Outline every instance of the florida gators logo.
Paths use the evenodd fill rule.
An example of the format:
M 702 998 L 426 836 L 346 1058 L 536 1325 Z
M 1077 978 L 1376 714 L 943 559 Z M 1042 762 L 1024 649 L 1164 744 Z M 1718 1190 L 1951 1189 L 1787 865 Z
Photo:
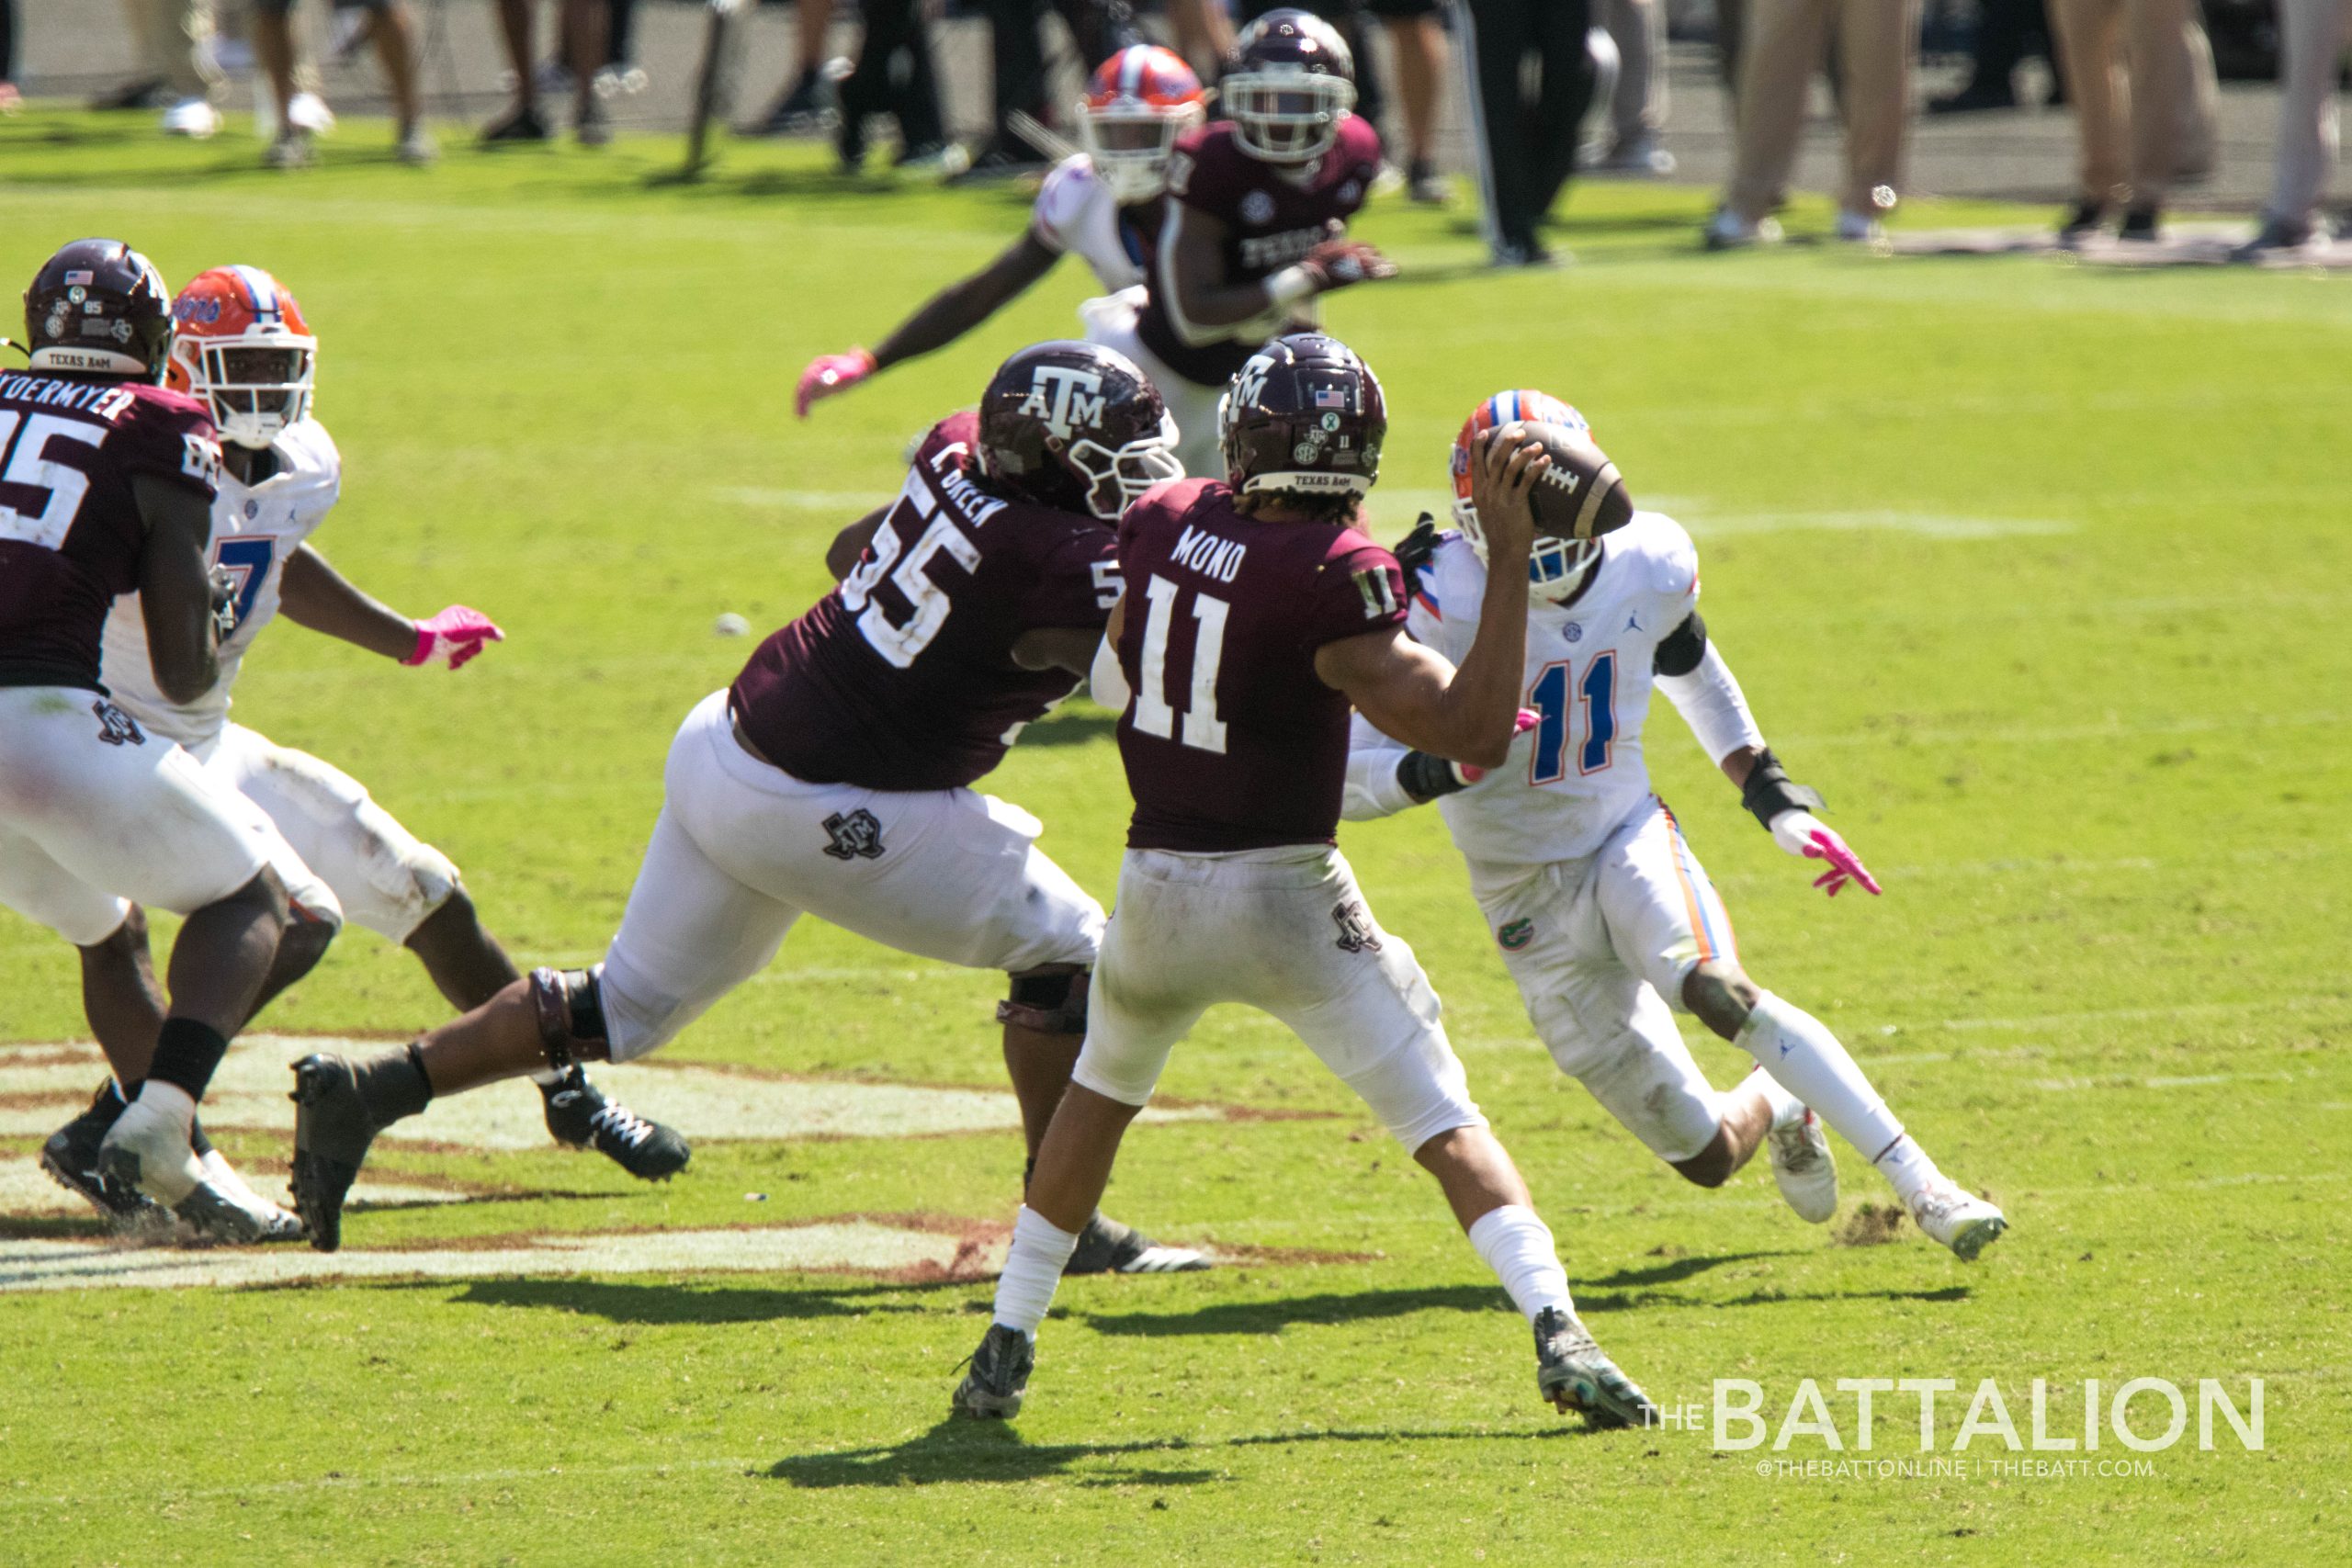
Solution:
M 1516 953 L 1526 948 L 1532 941 L 1533 934 L 1533 923 L 1531 918 L 1509 922 L 1497 931 L 1497 942 L 1505 951 Z

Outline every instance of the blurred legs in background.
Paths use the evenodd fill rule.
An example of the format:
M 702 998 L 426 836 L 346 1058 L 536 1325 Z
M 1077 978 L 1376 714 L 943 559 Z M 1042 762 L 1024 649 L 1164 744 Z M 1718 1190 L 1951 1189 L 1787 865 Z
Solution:
M 1051 128 L 1059 118 L 1047 95 L 1047 64 L 1040 33 L 1045 0 L 981 0 L 980 8 L 989 21 L 991 40 L 993 125 L 990 139 L 974 158 L 970 173 L 981 176 L 1040 172 L 1051 160 L 1046 150 L 1036 148 L 1012 128 L 1009 117 L 1019 111 Z M 1143 40 L 1127 0 L 1051 0 L 1071 35 L 1085 72 L 1090 73 L 1117 50 Z
M 609 124 L 593 89 L 597 68 L 605 61 L 609 15 L 605 0 L 557 0 L 559 33 L 573 80 L 575 133 L 582 145 L 602 145 L 610 140 Z M 514 81 L 514 101 L 506 114 L 484 129 L 480 139 L 485 144 L 545 141 L 551 132 L 538 110 L 533 46 L 534 0 L 498 0 L 499 22 Z
M 1447 47 L 1436 0 L 1370 0 L 1370 8 L 1381 19 L 1394 65 L 1403 133 L 1402 163 L 1407 175 L 1408 196 L 1414 200 L 1433 205 L 1449 199 L 1451 192 L 1434 169 L 1433 144 L 1440 81 Z
M 1641 176 L 1663 176 L 1673 172 L 1676 161 L 1658 145 L 1668 110 L 1666 9 L 1663 0 L 1599 0 L 1598 19 L 1618 49 L 1619 70 L 1608 105 L 1606 134 L 1590 160 L 1595 174 L 1624 174 Z
M 1802 137 L 1812 82 L 1833 17 L 1838 28 L 1846 164 L 1836 232 L 1840 240 L 1875 239 L 1883 215 L 1894 206 L 1902 178 L 1910 81 L 1917 59 L 1919 16 L 1918 0 L 1748 0 L 1741 51 L 1734 176 L 1706 238 L 1712 248 L 1735 248 L 1773 236 L 1768 220 L 1788 186 Z
M 21 107 L 20 96 L 14 80 L 16 68 L 15 40 L 16 31 L 15 0 L 0 0 L 0 113 L 15 114 Z
M 2011 108 L 2018 105 L 2014 81 L 2016 69 L 2028 59 L 2038 55 L 2051 60 L 2052 78 L 2049 105 L 2064 102 L 2063 77 L 2055 62 L 2053 33 L 2043 0 L 1981 0 L 1970 78 L 1959 90 L 1926 105 L 1928 113 L 1939 114 Z
M 266 161 L 277 167 L 295 167 L 311 162 L 310 138 L 334 122 L 322 101 L 299 82 L 293 23 L 294 0 L 256 0 L 252 15 L 252 39 L 257 65 L 268 80 L 278 125 Z M 405 163 L 431 163 L 436 152 L 423 127 L 418 73 L 418 31 L 407 0 L 378 0 L 365 6 L 370 39 L 386 77 L 394 106 L 396 152 Z
M 862 165 L 866 145 L 864 122 L 869 115 L 888 114 L 898 121 L 901 137 L 900 164 L 937 156 L 944 144 L 944 131 L 928 37 L 917 0 L 864 0 L 865 34 L 854 70 L 838 85 L 841 120 L 836 146 L 844 170 L 854 172 Z
M 1204 83 L 1213 83 L 1219 68 L 1232 49 L 1233 28 L 1220 0 L 1166 0 L 1166 12 L 1177 52 L 1184 57 Z
M 759 120 L 744 128 L 744 134 L 778 136 L 807 134 L 821 130 L 836 113 L 825 77 L 827 37 L 833 12 L 833 0 L 797 0 L 795 9 L 796 66 L 773 107 Z
M 2211 164 L 2212 64 L 2192 0 L 2052 0 L 2052 13 L 2070 97 L 2075 106 L 2080 141 L 2078 202 L 2062 224 L 2061 234 L 2071 241 L 2103 230 L 2111 209 L 2124 209 L 2123 239 L 2157 239 L 2163 208 L 2175 183 Z
M 1482 224 L 1496 265 L 1542 265 L 1551 259 L 1535 231 L 1574 172 L 1579 126 L 1593 98 L 1594 74 L 1589 42 L 1589 0 L 1453 0 L 1456 31 L 1464 63 L 1472 135 L 1481 186 Z
M 2352 41 L 2352 0 L 2282 0 L 2281 97 L 2274 182 L 2260 232 L 2246 251 L 2298 247 L 2325 236 L 2320 208 L 2338 160 L 2339 125 L 2336 96 L 2339 70 L 2347 43 Z M 5 74 L 5 56 L 0 54 L 0 74 Z
M 224 83 L 209 50 L 215 24 L 210 0 L 122 0 L 122 7 L 141 63 L 132 82 L 93 105 L 97 107 L 149 107 L 159 102 L 164 105 L 164 131 L 202 140 L 218 132 L 221 120 L 214 101 Z

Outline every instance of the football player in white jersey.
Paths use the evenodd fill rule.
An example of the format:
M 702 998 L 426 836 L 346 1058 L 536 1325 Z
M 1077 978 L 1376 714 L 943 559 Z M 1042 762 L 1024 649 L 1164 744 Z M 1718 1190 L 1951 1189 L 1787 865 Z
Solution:
M 1524 703 L 1540 721 L 1516 740 L 1507 765 L 1484 773 L 1409 750 L 1354 720 L 1346 816 L 1363 821 L 1435 799 L 1469 867 L 1473 890 L 1535 1027 L 1557 1062 L 1654 1152 L 1695 1184 L 1719 1187 L 1767 1141 L 1781 1192 L 1803 1219 L 1825 1223 L 1837 1208 L 1836 1168 L 1819 1124 L 1826 1122 L 1884 1174 L 1923 1231 L 1968 1261 L 2007 1228 L 2003 1213 L 1940 1174 L 1826 1026 L 1786 999 L 1759 988 L 1741 969 L 1728 916 L 1670 812 L 1652 792 L 1641 743 L 1653 684 L 1664 692 L 1778 844 L 1826 867 L 1815 883 L 1833 897 L 1849 885 L 1881 891 L 1857 857 L 1816 816 L 1822 797 L 1788 780 L 1698 614 L 1699 562 L 1688 533 L 1665 514 L 1637 511 L 1627 525 L 1595 541 L 1539 537 L 1532 559 Z M 1480 433 L 1531 420 L 1589 433 L 1574 409 L 1540 392 L 1510 391 L 1486 400 L 1465 424 L 1454 448 L 1459 533 L 1424 528 L 1401 554 L 1413 575 L 1410 634 L 1457 660 L 1476 636 L 1487 558 L 1466 481 L 1469 445 Z M 1679 1037 L 1672 1010 L 1684 1010 L 1758 1059 L 1758 1068 L 1729 1094 L 1713 1090 Z
M 153 677 L 138 595 L 119 598 L 106 624 L 102 676 L 116 704 L 261 808 L 277 829 L 268 858 L 287 888 L 292 915 L 255 1010 L 316 964 L 346 918 L 415 953 L 449 1002 L 463 1010 L 493 995 L 519 974 L 479 920 L 455 865 L 407 830 L 340 769 L 230 720 L 231 692 L 244 655 L 275 615 L 408 664 L 458 668 L 503 635 L 484 615 L 458 605 L 420 623 L 391 611 L 342 578 L 308 542 L 339 497 L 340 454 L 311 411 L 316 344 L 294 297 L 262 269 L 232 265 L 202 273 L 177 295 L 168 384 L 205 404 L 220 428 L 225 469 L 213 504 L 210 562 L 232 591 L 221 616 L 217 682 L 193 701 L 173 702 Z M 596 1147 L 642 1179 L 666 1179 L 687 1162 L 687 1145 L 673 1131 L 638 1118 L 575 1074 L 541 1082 L 549 1132 L 568 1145 Z M 93 1032 L 107 1048 L 159 1026 L 161 1018 L 142 920 L 134 908 L 112 937 L 85 953 L 85 998 Z M 85 1114 L 51 1137 L 44 1157 L 52 1169 L 76 1170 L 75 1151 L 102 1138 L 123 1103 L 111 1079 Z M 215 1154 L 204 1156 L 214 1182 L 257 1205 L 273 1237 L 300 1234 L 292 1215 L 256 1197 Z
M 1204 96 L 1200 81 L 1180 57 L 1161 47 L 1134 44 L 1102 62 L 1078 107 L 1086 149 L 1054 166 L 1039 189 L 1028 231 L 987 266 L 944 289 L 871 351 L 862 347 L 819 356 L 803 370 L 796 388 L 795 412 L 805 420 L 811 406 L 900 362 L 946 347 L 1046 275 L 1065 254 L 1076 254 L 1091 266 L 1108 297 L 1142 289 L 1146 259 L 1155 243 L 1169 162 L 1179 136 L 1204 121 Z M 1091 341 L 1106 342 L 1097 330 L 1102 322 L 1133 315 L 1140 299 L 1091 300 L 1080 310 Z

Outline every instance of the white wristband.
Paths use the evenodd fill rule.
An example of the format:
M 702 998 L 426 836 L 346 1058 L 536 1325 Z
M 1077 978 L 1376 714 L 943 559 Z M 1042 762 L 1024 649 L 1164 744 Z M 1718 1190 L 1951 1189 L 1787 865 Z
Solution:
M 1314 275 L 1302 265 L 1293 265 L 1272 274 L 1263 281 L 1271 303 L 1276 307 L 1285 307 L 1309 298 L 1318 292 L 1318 284 Z

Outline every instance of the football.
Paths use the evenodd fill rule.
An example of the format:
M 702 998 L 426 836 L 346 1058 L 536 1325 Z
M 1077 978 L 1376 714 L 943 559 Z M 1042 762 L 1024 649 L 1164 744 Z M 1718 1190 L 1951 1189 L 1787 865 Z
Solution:
M 1615 465 L 1591 442 L 1588 434 L 1555 424 L 1532 422 L 1521 424 L 1526 437 L 1542 445 L 1551 458 L 1551 466 L 1537 477 L 1530 494 L 1536 530 L 1558 537 L 1589 539 L 1623 527 L 1632 518 L 1634 506 L 1623 479 Z

